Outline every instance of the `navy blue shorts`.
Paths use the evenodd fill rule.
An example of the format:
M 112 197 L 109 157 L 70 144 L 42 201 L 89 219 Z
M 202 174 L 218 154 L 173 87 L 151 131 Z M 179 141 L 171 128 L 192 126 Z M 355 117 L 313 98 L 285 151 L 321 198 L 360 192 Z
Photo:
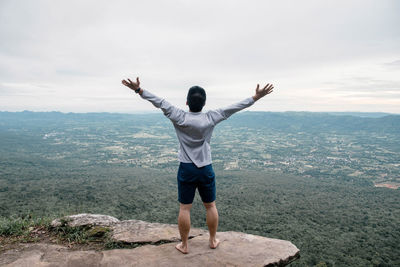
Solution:
M 191 163 L 186 163 L 180 162 L 177 176 L 178 190 L 178 201 L 183 204 L 192 204 L 195 194 L 196 189 L 197 187 L 201 198 L 203 202 L 208 203 L 215 201 L 216 197 L 215 174 L 211 164 L 198 168 L 195 164 Z

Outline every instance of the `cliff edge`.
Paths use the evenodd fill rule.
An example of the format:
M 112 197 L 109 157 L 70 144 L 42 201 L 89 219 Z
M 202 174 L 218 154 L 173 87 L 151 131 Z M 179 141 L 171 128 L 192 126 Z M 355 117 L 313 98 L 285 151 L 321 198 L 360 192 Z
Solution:
M 77 214 L 54 220 L 51 224 L 54 229 L 70 229 L 77 229 L 83 227 L 94 236 L 100 236 L 106 233 L 108 237 L 116 247 L 124 247 L 116 249 L 84 249 L 74 250 L 65 245 L 42 242 L 22 244 L 17 248 L 7 250 L 0 254 L 0 266 L 7 266 L 147 266 L 232 266 L 285 266 L 300 257 L 299 251 L 295 245 L 288 241 L 270 238 L 237 232 L 218 232 L 217 236 L 221 242 L 218 248 L 213 250 L 208 247 L 208 232 L 198 228 L 192 228 L 190 232 L 189 249 L 189 254 L 183 255 L 174 248 L 179 239 L 178 225 L 170 224 L 151 223 L 138 220 L 125 220 L 121 221 L 111 216 L 95 214 Z

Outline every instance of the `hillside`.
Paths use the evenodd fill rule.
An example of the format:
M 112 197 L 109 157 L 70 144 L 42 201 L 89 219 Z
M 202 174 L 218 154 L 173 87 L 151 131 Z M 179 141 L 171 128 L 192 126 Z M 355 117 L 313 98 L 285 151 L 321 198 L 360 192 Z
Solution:
M 370 265 L 393 266 L 400 265 L 399 251 L 400 227 L 400 190 L 374 186 L 385 184 L 396 186 L 399 182 L 400 174 L 399 161 L 400 149 L 399 132 L 393 131 L 400 123 L 386 128 L 386 122 L 399 119 L 385 116 L 376 118 L 307 113 L 263 113 L 243 112 L 222 123 L 216 129 L 212 140 L 213 164 L 217 177 L 217 204 L 220 214 L 220 231 L 234 231 L 292 241 L 302 252 L 302 257 L 292 266 L 311 266 L 319 264 L 349 266 Z M 122 220 L 134 218 L 139 220 L 175 224 L 178 212 L 176 189 L 177 143 L 172 125 L 160 114 L 137 115 L 119 114 L 77 114 L 21 112 L 17 113 L 0 113 L 0 234 L 8 235 L 16 224 L 27 221 L 81 213 L 108 214 Z M 192 216 L 193 227 L 204 227 L 204 209 L 196 196 Z M 346 124 L 371 125 L 366 128 L 349 127 L 346 131 Z M 322 121 L 343 126 L 323 126 Z M 321 128 L 307 130 L 311 123 Z M 284 127 L 285 123 L 295 128 Z

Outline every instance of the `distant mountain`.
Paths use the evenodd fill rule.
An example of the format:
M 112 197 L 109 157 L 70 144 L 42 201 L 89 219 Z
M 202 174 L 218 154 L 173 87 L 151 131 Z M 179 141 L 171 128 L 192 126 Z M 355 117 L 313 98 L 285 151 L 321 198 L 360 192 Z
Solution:
M 336 115 L 346 115 L 360 117 L 378 118 L 390 115 L 400 115 L 400 114 L 396 114 L 379 112 L 327 112 L 327 114 Z
M 343 115 L 337 114 L 333 115 L 329 113 L 299 112 L 254 112 L 246 111 L 232 116 L 226 123 L 232 124 L 234 126 L 260 127 L 284 131 L 294 132 L 298 131 L 319 132 L 327 132 L 338 131 L 347 133 L 362 130 L 374 132 L 382 132 L 400 134 L 400 115 L 388 115 L 381 117 L 355 116 L 351 115 Z
M 229 125 L 237 127 L 248 127 L 265 128 L 290 132 L 306 131 L 311 132 L 333 132 L 337 131 L 346 133 L 360 131 L 368 131 L 382 133 L 389 133 L 400 134 L 400 115 L 381 113 L 341 112 L 263 112 L 244 111 L 233 115 L 228 120 L 223 122 L 225 125 Z M 165 124 L 169 122 L 163 118 L 162 113 L 134 114 L 108 113 L 72 113 L 50 112 L 38 112 L 24 111 L 22 112 L 0 112 L 0 127 L 3 123 L 19 125 L 22 121 L 30 125 L 35 124 L 35 121 L 44 121 L 48 120 L 53 122 L 59 119 L 65 121 L 71 120 L 80 122 L 89 121 L 93 122 L 125 120 L 131 120 L 137 125 L 142 125 Z

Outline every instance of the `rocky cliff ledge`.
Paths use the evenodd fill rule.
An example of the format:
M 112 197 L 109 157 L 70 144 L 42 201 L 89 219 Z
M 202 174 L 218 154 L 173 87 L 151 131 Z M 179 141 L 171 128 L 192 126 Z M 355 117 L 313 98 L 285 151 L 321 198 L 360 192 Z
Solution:
M 208 234 L 206 230 L 195 228 L 191 229 L 189 242 L 190 250 L 189 254 L 183 255 L 174 248 L 179 239 L 179 233 L 177 225 L 168 224 L 152 223 L 136 220 L 126 220 L 122 221 L 110 216 L 94 214 L 78 214 L 54 220 L 51 225 L 56 229 L 62 227 L 88 227 L 94 234 L 101 229 L 106 231 L 110 239 L 119 244 L 131 244 L 131 248 L 103 250 L 71 250 L 67 246 L 43 242 L 23 244 L 21 248 L 5 251 L 0 258 L 0 266 L 147 266 L 239 266 L 284 266 L 299 258 L 299 249 L 289 241 L 274 239 L 237 232 L 218 232 L 217 236 L 221 241 L 219 247 L 214 250 L 208 248 Z

